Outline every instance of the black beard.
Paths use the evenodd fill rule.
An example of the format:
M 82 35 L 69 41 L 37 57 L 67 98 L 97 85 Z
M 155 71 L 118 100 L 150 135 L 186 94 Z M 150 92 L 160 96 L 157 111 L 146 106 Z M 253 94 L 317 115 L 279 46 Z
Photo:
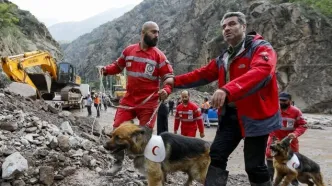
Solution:
M 188 100 L 183 100 L 182 102 L 185 104 L 189 103 L 188 102 Z
M 287 104 L 280 104 L 280 108 L 282 109 L 286 109 L 291 105 Z
M 149 47 L 153 47 L 157 45 L 158 39 L 158 38 L 151 39 L 147 34 L 146 36 L 145 34 L 144 39 L 145 44 L 149 46 Z

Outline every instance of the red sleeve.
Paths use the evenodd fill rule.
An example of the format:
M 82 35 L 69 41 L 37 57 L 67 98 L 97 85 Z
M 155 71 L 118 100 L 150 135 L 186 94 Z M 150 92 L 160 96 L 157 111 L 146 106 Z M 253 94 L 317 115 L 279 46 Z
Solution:
M 106 66 L 105 69 L 104 75 L 112 75 L 120 73 L 124 69 L 126 65 L 125 60 L 125 58 L 126 48 L 122 53 L 120 57 L 115 61 L 109 65 Z
M 301 136 L 307 129 L 306 124 L 307 123 L 304 119 L 302 115 L 302 113 L 299 109 L 298 111 L 297 118 L 295 120 L 295 124 L 296 128 L 294 132 L 293 132 L 296 136 L 297 137 Z
M 228 92 L 228 98 L 229 102 L 238 101 L 236 100 L 242 99 L 254 93 L 260 89 L 265 86 L 265 84 L 271 80 L 275 73 L 277 58 L 276 52 L 273 49 L 266 41 L 263 41 L 263 44 L 258 45 L 255 52 L 254 52 L 250 67 L 250 70 L 241 76 L 233 80 L 228 83 L 222 88 Z
M 174 124 L 174 131 L 178 131 L 178 130 L 180 123 L 179 108 L 179 106 L 177 106 L 176 109 L 175 119 Z
M 218 79 L 219 69 L 217 64 L 216 59 L 213 59 L 205 66 L 188 73 L 176 76 L 174 79 L 174 87 L 177 88 L 190 88 L 205 85 Z
M 198 126 L 199 131 L 200 133 L 204 133 L 204 128 L 203 121 L 200 110 L 198 107 L 198 106 L 195 105 L 195 108 L 193 109 L 194 111 L 194 119 L 195 119 Z
M 169 61 L 167 59 L 165 55 L 160 50 L 159 55 L 160 56 L 158 70 L 159 77 L 160 77 L 162 81 L 166 80 L 168 78 L 172 78 L 174 77 L 173 70 L 172 66 L 171 66 Z M 173 86 L 171 85 L 166 84 L 163 86 L 163 90 L 164 88 L 169 95 L 172 91 Z

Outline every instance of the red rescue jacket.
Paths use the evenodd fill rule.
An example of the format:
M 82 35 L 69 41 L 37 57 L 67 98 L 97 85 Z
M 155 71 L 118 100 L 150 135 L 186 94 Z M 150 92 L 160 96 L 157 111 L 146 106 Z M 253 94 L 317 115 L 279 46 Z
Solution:
M 277 57 L 276 53 L 270 44 L 262 38 L 259 34 L 253 33 L 249 33 L 246 37 L 241 49 L 231 62 L 229 71 L 230 77 L 230 81 L 226 82 L 226 65 L 229 55 L 226 51 L 216 58 L 210 61 L 207 65 L 186 74 L 180 75 L 175 77 L 175 88 L 189 88 L 204 85 L 217 80 L 219 87 L 223 89 L 228 93 L 227 98 L 228 102 L 234 102 L 237 108 L 239 121 L 243 136 L 259 136 L 268 134 L 277 129 L 281 128 L 281 117 L 279 109 L 278 90 L 276 76 L 276 69 Z M 221 113 L 221 108 L 218 112 Z
M 165 79 L 169 77 L 173 77 L 173 70 L 164 53 L 160 51 L 157 47 L 152 47 L 145 51 L 142 50 L 139 43 L 128 46 L 129 47 L 125 48 L 120 57 L 114 62 L 106 67 L 104 75 L 113 75 L 121 72 L 126 67 L 128 79 L 126 89 L 127 91 L 120 103 L 127 106 L 133 107 L 141 104 L 146 98 L 159 89 L 159 80 L 163 81 Z M 147 108 L 156 107 L 158 103 L 158 94 L 156 94 L 143 105 L 139 108 Z M 163 88 L 170 94 L 172 90 L 172 86 L 166 84 Z
M 198 106 L 194 103 L 189 101 L 187 106 L 186 106 L 182 103 L 176 107 L 176 112 L 174 126 L 174 131 L 178 131 L 180 124 L 181 122 L 181 132 L 193 131 L 197 132 L 196 131 L 198 127 L 200 133 L 204 133 L 204 127 L 202 118 L 200 110 Z
M 299 152 L 299 142 L 297 138 L 298 137 L 302 135 L 307 129 L 306 124 L 307 123 L 304 119 L 302 115 L 302 113 L 298 108 L 294 106 L 290 106 L 287 110 L 281 112 L 282 118 L 282 128 L 279 130 L 274 131 L 270 133 L 266 152 L 266 156 L 271 159 L 271 152 L 269 147 L 271 146 L 273 136 L 274 136 L 279 140 L 281 140 L 287 136 L 289 135 L 287 134 L 294 133 L 296 137 L 296 138 L 292 140 L 291 145 L 291 149 L 295 152 Z

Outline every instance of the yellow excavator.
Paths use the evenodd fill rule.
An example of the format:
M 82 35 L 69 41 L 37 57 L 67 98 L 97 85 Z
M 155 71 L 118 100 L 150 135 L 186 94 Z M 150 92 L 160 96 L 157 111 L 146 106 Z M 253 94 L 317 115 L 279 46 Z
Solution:
M 81 79 L 80 77 L 76 75 L 76 70 L 72 64 L 65 62 L 56 63 L 56 60 L 52 57 L 50 53 L 45 51 L 34 51 L 12 56 L 2 57 L 1 59 L 2 69 L 12 81 L 18 82 L 25 83 L 31 86 L 37 90 L 39 98 L 43 98 L 45 100 L 52 100 L 58 95 L 57 101 L 66 101 L 66 106 L 70 106 L 81 103 L 82 98 L 82 94 L 80 89 Z

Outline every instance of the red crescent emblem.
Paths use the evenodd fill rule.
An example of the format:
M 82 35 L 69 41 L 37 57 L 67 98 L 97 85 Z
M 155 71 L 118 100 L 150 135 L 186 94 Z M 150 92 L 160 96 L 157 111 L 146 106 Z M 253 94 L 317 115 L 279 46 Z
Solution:
M 154 154 L 156 157 L 157 154 L 155 152 L 156 149 L 160 147 L 157 146 L 154 146 L 152 149 L 153 156 Z
M 295 161 L 292 165 L 293 168 L 295 168 Z

